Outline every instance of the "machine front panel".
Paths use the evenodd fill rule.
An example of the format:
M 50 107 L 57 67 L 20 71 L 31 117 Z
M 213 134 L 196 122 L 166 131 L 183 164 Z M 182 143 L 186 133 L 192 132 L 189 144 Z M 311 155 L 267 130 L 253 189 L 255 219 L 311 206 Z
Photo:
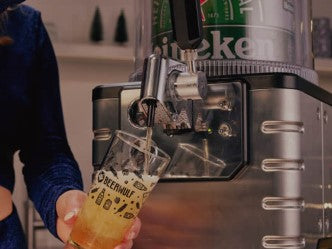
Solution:
M 330 196 L 329 180 L 332 145 L 329 140 L 325 138 L 331 129 L 328 120 L 324 122 L 324 111 L 331 116 L 331 107 L 297 90 L 291 89 L 264 89 L 249 91 L 249 104 L 248 120 L 249 134 L 249 165 L 239 172 L 233 181 L 190 181 L 184 182 L 180 180 L 160 182 L 147 201 L 140 214 L 143 224 L 142 231 L 135 243 L 134 249 L 164 249 L 168 248 L 191 249 L 227 249 L 268 248 L 315 249 L 319 238 L 329 234 Z M 145 129 L 139 129 L 128 122 L 128 107 L 138 95 L 136 88 L 121 91 L 119 114 L 121 126 L 112 128 L 122 129 L 144 137 Z M 156 135 L 153 140 L 162 148 L 174 147 L 185 139 L 184 135 L 169 137 L 167 142 Z
M 321 103 L 295 90 L 261 90 L 250 92 L 250 129 L 251 145 L 250 156 L 252 160 L 246 171 L 242 175 L 232 182 L 200 183 L 160 183 L 156 190 L 146 204 L 141 215 L 144 224 L 142 234 L 136 243 L 135 249 L 146 248 L 193 248 L 197 249 L 210 248 L 237 248 L 241 249 L 274 248 L 300 248 L 315 249 L 318 239 L 323 237 L 323 232 L 319 228 L 318 223 L 319 219 L 323 219 L 322 191 L 320 187 L 322 183 L 321 138 L 321 121 L 313 118 Z M 265 122 L 278 121 L 282 122 L 270 127 Z
M 179 144 L 189 144 L 203 151 L 208 151 L 208 154 L 223 161 L 226 166 L 220 175 L 210 177 L 220 180 L 229 180 L 234 177 L 247 162 L 248 158 L 247 153 L 247 112 L 246 97 L 247 95 L 245 86 L 239 82 L 220 82 L 208 84 L 208 98 L 204 107 L 202 108 L 201 103 L 193 101 L 191 107 L 193 115 L 192 119 L 197 120 L 203 120 L 205 124 L 198 124 L 205 127 L 200 131 L 194 129 L 177 133 L 172 133 L 165 127 L 161 125 L 155 125 L 153 133 L 153 139 L 155 142 L 160 141 L 159 146 L 172 157 L 178 149 Z M 122 129 L 140 136 L 145 136 L 146 129 L 136 124 L 132 119 L 130 113 L 133 106 L 139 98 L 140 88 L 136 89 L 124 89 L 121 93 L 121 106 L 120 111 L 121 129 Z M 171 174 L 165 175 L 164 180 L 175 180 L 179 177 Z M 230 109 L 225 111 L 221 105 L 227 101 Z M 223 134 L 222 127 L 229 127 L 229 134 Z M 170 168 L 175 163 L 177 167 L 181 167 L 180 162 L 175 162 L 171 161 Z M 162 119 L 161 114 L 157 112 L 155 120 Z M 181 177 L 182 181 L 187 179 Z M 193 175 L 189 178 L 193 180 Z M 203 116 L 198 118 L 197 115 Z

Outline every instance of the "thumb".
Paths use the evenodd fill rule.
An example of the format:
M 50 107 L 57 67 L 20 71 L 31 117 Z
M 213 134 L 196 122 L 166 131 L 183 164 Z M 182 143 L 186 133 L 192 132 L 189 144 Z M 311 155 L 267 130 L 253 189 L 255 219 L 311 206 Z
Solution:
M 58 217 L 63 220 L 70 220 L 72 212 L 76 212 L 77 215 L 77 213 L 81 208 L 83 204 L 87 197 L 87 196 L 84 192 L 77 190 L 71 190 L 62 194 L 58 199 L 56 203 L 56 209 Z
M 65 246 L 64 249 L 76 249 L 74 247 L 67 242 L 66 244 L 65 242 Z
M 70 190 L 61 195 L 58 199 L 56 203 L 56 209 L 58 217 L 57 222 L 57 232 L 59 237 L 65 242 L 69 236 L 72 227 L 76 219 L 78 211 L 80 210 L 87 196 L 84 192 L 76 190 Z

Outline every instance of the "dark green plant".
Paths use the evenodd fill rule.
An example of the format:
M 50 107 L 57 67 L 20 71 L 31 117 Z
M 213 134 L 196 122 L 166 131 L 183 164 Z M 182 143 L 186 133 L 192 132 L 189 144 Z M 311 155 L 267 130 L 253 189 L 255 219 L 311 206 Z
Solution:
M 128 41 L 128 35 L 127 31 L 125 15 L 123 10 L 121 10 L 121 12 L 117 22 L 116 30 L 114 40 L 116 42 L 122 44 Z
M 103 40 L 103 27 L 102 23 L 101 14 L 99 8 L 100 7 L 96 7 L 96 8 L 92 24 L 90 32 L 90 40 L 94 42 L 99 42 Z

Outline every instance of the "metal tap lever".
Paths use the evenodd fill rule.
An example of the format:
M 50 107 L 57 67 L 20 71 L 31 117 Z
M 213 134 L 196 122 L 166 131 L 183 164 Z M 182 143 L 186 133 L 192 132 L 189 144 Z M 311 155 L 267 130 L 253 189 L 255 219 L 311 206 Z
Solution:
M 202 41 L 203 37 L 203 29 L 200 5 L 200 0 L 170 0 L 170 5 L 173 30 L 173 35 L 178 45 L 181 49 L 181 60 L 187 63 L 187 72 L 179 73 L 174 77 L 171 80 L 177 95 L 178 99 L 195 100 L 204 99 L 206 96 L 207 90 L 206 84 L 207 82 L 205 73 L 201 72 L 197 72 L 195 62 L 198 56 L 196 50 Z
M 192 129 L 193 125 L 192 118 L 192 100 L 198 100 L 200 101 L 205 99 L 207 91 L 207 82 L 205 73 L 196 71 L 195 61 L 197 58 L 197 53 L 196 49 L 200 44 L 202 40 L 202 24 L 199 0 L 171 0 L 170 3 L 173 27 L 173 31 L 179 46 L 182 50 L 182 61 L 187 63 L 187 67 L 181 63 L 184 68 L 182 71 L 176 70 L 169 71 L 169 65 L 174 60 L 165 58 L 162 54 L 153 54 L 145 60 L 140 100 L 141 108 L 146 115 L 148 127 L 154 127 L 155 113 L 157 109 L 162 109 L 163 113 L 159 115 L 158 122 L 174 130 L 187 130 Z
M 187 63 L 188 71 L 190 73 L 196 73 L 196 68 L 195 61 L 198 56 L 196 50 L 201 43 L 203 39 L 203 31 L 202 18 L 200 8 L 200 0 L 170 0 L 170 5 L 171 15 L 173 30 L 173 36 L 181 50 L 181 60 Z
M 173 34 L 174 38 L 177 42 L 178 46 L 183 50 L 192 50 L 197 49 L 201 42 L 202 42 L 203 36 L 202 20 L 200 8 L 200 0 L 170 0 L 171 17 L 172 21 L 173 29 Z

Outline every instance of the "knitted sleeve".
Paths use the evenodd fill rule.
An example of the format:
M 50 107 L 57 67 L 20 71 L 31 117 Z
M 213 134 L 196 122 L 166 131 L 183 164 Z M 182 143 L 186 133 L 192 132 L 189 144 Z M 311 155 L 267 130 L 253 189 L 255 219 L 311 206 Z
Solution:
M 37 20 L 34 24 L 36 32 L 36 49 L 34 61 L 30 74 L 31 84 L 29 95 L 31 100 L 31 113 L 27 114 L 26 127 L 26 135 L 22 140 L 20 155 L 21 160 L 24 164 L 23 172 L 28 191 L 29 198 L 33 201 L 36 208 L 47 227 L 53 235 L 57 237 L 56 226 L 56 202 L 60 195 L 69 190 L 77 189 L 81 191 L 83 187 L 81 174 L 67 142 L 64 125 L 59 86 L 58 70 L 56 60 L 52 46 L 39 14 Z

